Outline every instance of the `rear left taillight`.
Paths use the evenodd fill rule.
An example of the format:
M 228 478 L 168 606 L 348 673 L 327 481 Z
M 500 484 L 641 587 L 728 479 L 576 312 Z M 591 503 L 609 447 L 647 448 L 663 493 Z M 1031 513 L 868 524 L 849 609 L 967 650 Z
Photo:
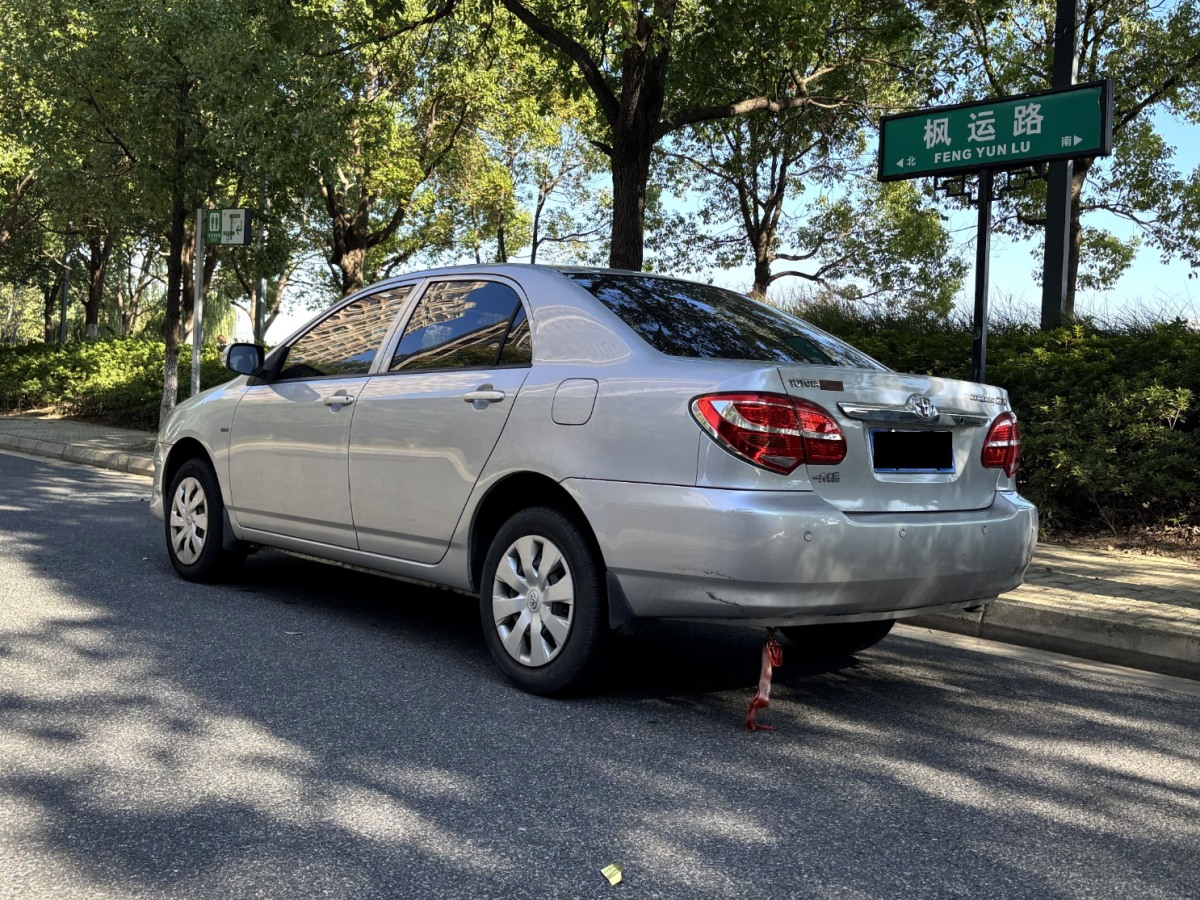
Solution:
M 835 420 L 822 408 L 807 401 L 782 395 L 763 393 L 729 393 L 701 396 L 692 401 L 691 410 L 698 423 L 722 447 L 747 462 L 781 474 L 789 474 L 801 464 L 834 465 L 843 461 L 846 454 L 846 440 Z
M 1015 476 L 1020 466 L 1020 434 L 1016 416 L 1010 412 L 1003 412 L 993 422 L 986 437 L 981 456 L 981 464 L 987 468 L 1000 468 L 1010 477 Z

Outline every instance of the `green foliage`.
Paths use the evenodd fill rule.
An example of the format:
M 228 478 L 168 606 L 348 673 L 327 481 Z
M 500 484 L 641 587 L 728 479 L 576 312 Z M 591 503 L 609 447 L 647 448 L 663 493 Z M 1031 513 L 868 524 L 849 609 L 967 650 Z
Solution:
M 1200 332 L 1180 321 L 1114 330 L 1078 325 L 1045 333 L 1023 324 L 1002 324 L 988 334 L 987 382 L 1006 388 L 1021 424 L 1023 461 L 1019 487 L 1040 508 L 1043 524 L 1052 529 L 1110 528 L 1169 522 L 1200 516 Z M 803 317 L 841 336 L 896 370 L 970 378 L 971 335 L 969 323 L 917 317 L 855 315 L 844 306 L 825 304 L 797 310 Z
M 65 414 L 74 415 L 105 424 L 156 431 L 161 400 L 164 345 L 160 342 L 130 338 L 118 340 L 60 345 L 36 344 L 0 348 L 0 410 L 8 412 L 30 409 L 53 408 Z M 233 375 L 221 365 L 215 345 L 202 348 L 201 385 L 205 388 L 227 381 Z M 190 347 L 181 348 L 179 381 L 181 396 L 186 396 L 191 360 Z

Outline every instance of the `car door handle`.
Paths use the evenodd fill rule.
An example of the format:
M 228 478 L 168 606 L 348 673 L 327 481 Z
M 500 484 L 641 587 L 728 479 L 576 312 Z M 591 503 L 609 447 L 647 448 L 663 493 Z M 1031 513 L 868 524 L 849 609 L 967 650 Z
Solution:
M 326 406 L 345 406 L 350 405 L 355 401 L 355 396 L 344 394 L 335 394 L 330 396 L 324 397 L 322 402 Z
M 504 400 L 506 396 L 504 392 L 492 389 L 480 389 L 466 393 L 463 397 L 464 401 L 470 403 L 481 401 L 488 403 L 498 402 Z

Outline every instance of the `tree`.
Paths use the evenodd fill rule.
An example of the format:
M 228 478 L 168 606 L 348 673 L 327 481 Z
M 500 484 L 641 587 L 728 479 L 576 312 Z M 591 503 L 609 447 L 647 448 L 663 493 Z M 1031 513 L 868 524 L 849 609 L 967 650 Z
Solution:
M 665 136 L 692 126 L 762 111 L 776 113 L 829 102 L 823 86 L 834 77 L 866 63 L 867 58 L 854 54 L 829 60 L 825 66 L 810 66 L 812 60 L 825 57 L 829 43 L 845 41 L 853 45 L 858 37 L 872 35 L 897 48 L 919 34 L 919 22 L 903 4 L 889 7 L 851 1 L 832 11 L 827 3 L 764 0 L 691 3 L 680 0 L 596 0 L 563 8 L 549 0 L 503 0 L 504 6 L 572 65 L 599 107 L 608 133 L 602 149 L 609 157 L 612 177 L 613 207 L 610 265 L 638 270 L 642 267 L 647 188 L 654 149 Z M 766 80 L 762 70 L 769 70 L 775 77 Z M 753 69 L 756 78 L 743 77 Z
M 330 274 L 341 294 L 350 294 L 381 270 L 450 241 L 435 208 L 441 200 L 432 189 L 433 178 L 451 158 L 458 138 L 470 125 L 471 116 L 487 102 L 486 75 L 474 66 L 478 43 L 470 20 L 451 17 L 457 0 L 426 3 L 414 0 L 380 4 L 366 0 L 347 0 L 341 3 L 293 5 L 280 12 L 283 56 L 272 83 L 273 96 L 262 98 L 277 125 L 266 136 L 272 170 L 305 177 L 302 207 L 322 235 Z
M 1073 317 L 1077 289 L 1110 287 L 1132 260 L 1137 244 L 1091 222 L 1093 213 L 1106 212 L 1133 225 L 1137 235 L 1167 256 L 1178 256 L 1200 266 L 1200 234 L 1187 226 L 1195 217 L 1195 199 L 1200 196 L 1200 172 L 1181 174 L 1171 162 L 1174 151 L 1159 132 L 1159 116 L 1173 116 L 1193 123 L 1200 122 L 1200 2 L 1147 3 L 1140 0 L 1085 0 L 1079 5 L 1079 82 L 1112 78 L 1114 91 L 1114 151 L 1111 160 L 1090 157 L 1075 161 L 1071 187 L 1070 250 L 1066 316 Z M 1021 0 L 1011 4 L 981 4 L 961 7 L 960 38 L 944 68 L 954 74 L 949 85 L 951 95 L 973 100 L 981 95 L 1002 96 L 1050 87 L 1056 6 L 1052 0 Z M 1037 182 L 1029 189 L 1011 194 L 996 227 L 1023 235 L 1044 230 L 1045 184 Z

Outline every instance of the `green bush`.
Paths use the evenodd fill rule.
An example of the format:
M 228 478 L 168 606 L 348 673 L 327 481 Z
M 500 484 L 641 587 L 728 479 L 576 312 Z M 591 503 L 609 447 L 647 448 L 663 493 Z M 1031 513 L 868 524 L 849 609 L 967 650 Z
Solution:
M 0 409 L 6 412 L 46 408 L 106 424 L 156 431 L 161 400 L 165 347 L 161 342 L 131 338 L 115 340 L 58 345 L 36 344 L 0 348 Z M 202 347 L 201 384 L 204 388 L 227 381 L 233 375 L 221 365 L 216 346 Z M 179 399 L 190 395 L 191 346 L 181 348 L 179 367 Z
M 1044 333 L 1025 323 L 1003 323 L 989 332 L 986 381 L 1007 390 L 1021 424 L 1023 467 L 1019 479 L 1021 491 L 1039 506 L 1044 524 L 1052 530 L 1125 529 L 1129 527 L 1196 522 L 1200 511 L 1200 333 L 1181 321 L 1107 329 L 1081 324 Z M 900 371 L 969 379 L 971 368 L 970 323 L 857 317 L 841 309 L 817 308 L 798 312 Z
M 989 335 L 987 382 L 1007 389 L 1024 435 L 1020 490 L 1040 506 L 1043 523 L 1053 529 L 1070 530 L 1200 522 L 1200 333 L 1181 322 L 1103 329 L 1083 324 L 1044 333 L 1027 324 L 1000 322 Z M 7 411 L 48 407 L 103 423 L 155 430 L 162 384 L 163 345 L 152 341 L 127 339 L 93 343 L 0 347 L 0 408 Z M 969 322 L 921 318 L 857 316 L 839 308 L 820 307 L 798 310 L 806 318 L 844 338 L 899 371 L 970 378 L 971 335 Z M 232 377 L 220 364 L 215 346 L 203 348 L 202 385 L 206 388 Z M 190 348 L 184 347 L 180 359 L 180 399 L 188 394 Z

